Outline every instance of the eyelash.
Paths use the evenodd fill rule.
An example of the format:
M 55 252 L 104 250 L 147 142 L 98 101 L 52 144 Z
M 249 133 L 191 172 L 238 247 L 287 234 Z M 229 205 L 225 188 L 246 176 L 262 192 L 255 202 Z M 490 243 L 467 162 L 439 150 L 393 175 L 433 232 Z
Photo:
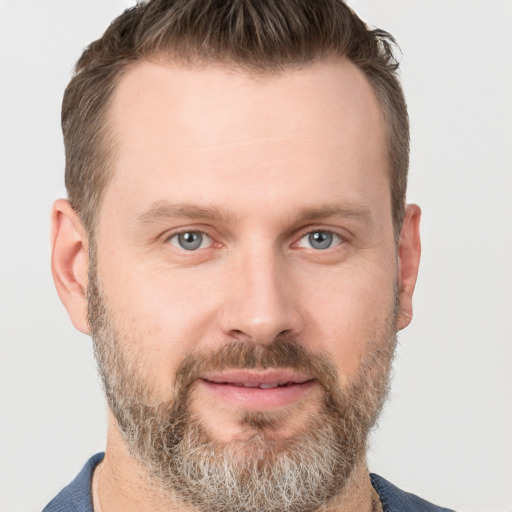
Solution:
M 203 231 L 199 230 L 188 229 L 174 233 L 166 238 L 164 242 L 168 243 L 179 250 L 182 250 L 188 252 L 194 252 L 200 249 L 208 248 L 206 247 L 200 247 L 203 243 L 205 238 L 209 239 L 209 243 L 211 246 L 214 242 L 212 237 Z M 187 249 L 179 246 L 179 242 L 176 243 L 176 245 L 172 243 L 173 238 L 177 240 L 181 235 L 185 235 L 187 234 L 196 235 L 200 235 L 203 239 L 198 247 L 191 249 Z
M 346 239 L 341 235 L 333 230 L 325 229 L 312 229 L 314 230 L 309 230 L 301 235 L 297 242 L 293 245 L 299 245 L 302 240 L 307 239 L 311 246 L 311 237 L 316 234 L 320 234 L 320 233 L 328 235 L 331 239 L 330 242 L 334 245 L 330 245 L 322 249 L 318 248 L 311 247 L 303 247 L 306 249 L 312 250 L 320 252 L 335 248 L 344 243 Z M 318 243 L 322 243 L 322 239 L 321 241 Z

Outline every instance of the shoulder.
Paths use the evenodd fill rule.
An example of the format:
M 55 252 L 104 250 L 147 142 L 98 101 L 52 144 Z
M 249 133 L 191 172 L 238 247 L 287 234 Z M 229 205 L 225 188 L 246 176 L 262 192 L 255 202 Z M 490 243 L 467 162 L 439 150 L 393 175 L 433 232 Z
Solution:
M 454 512 L 453 510 L 437 506 L 415 495 L 403 491 L 398 488 L 378 475 L 374 474 L 370 474 L 372 485 L 379 495 L 382 503 L 384 512 Z
M 59 493 L 43 510 L 43 512 L 93 512 L 91 496 L 91 480 L 95 467 L 103 460 L 104 454 L 98 453 L 89 459 L 83 468 L 74 480 Z

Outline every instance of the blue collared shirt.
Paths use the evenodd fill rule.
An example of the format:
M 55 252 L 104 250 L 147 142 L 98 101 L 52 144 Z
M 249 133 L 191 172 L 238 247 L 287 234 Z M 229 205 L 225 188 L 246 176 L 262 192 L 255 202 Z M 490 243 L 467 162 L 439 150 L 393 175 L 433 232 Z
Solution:
M 91 488 L 92 475 L 96 466 L 103 460 L 104 454 L 100 453 L 95 455 L 88 461 L 75 479 L 66 487 L 44 508 L 43 512 L 93 512 Z M 412 494 L 404 492 L 376 474 L 370 474 L 372 485 L 379 495 L 381 500 L 384 512 L 455 512 L 449 509 L 438 507 Z

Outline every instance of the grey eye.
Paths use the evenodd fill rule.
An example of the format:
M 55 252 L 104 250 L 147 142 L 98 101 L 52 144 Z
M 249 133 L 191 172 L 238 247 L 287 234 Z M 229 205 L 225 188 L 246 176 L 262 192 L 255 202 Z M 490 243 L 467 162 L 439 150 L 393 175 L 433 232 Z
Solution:
M 301 247 L 304 247 L 317 250 L 325 250 L 337 245 L 339 245 L 343 241 L 340 235 L 337 234 L 330 231 L 319 230 L 309 233 L 301 238 L 298 245 Z
M 170 244 L 177 248 L 186 250 L 187 251 L 193 251 L 202 248 L 208 247 L 211 243 L 211 238 L 204 233 L 196 231 L 189 231 L 187 232 L 179 233 L 172 236 L 169 239 Z

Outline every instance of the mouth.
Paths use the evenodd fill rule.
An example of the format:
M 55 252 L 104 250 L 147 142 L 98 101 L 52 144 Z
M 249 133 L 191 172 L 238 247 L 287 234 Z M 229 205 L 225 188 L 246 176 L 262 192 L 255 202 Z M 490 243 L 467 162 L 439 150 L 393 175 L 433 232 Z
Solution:
M 315 380 L 312 376 L 289 370 L 234 370 L 225 372 L 213 373 L 202 376 L 199 380 L 200 385 L 208 392 L 213 394 L 215 398 L 238 408 L 254 411 L 270 410 L 288 405 L 298 401 L 309 393 L 315 385 Z

